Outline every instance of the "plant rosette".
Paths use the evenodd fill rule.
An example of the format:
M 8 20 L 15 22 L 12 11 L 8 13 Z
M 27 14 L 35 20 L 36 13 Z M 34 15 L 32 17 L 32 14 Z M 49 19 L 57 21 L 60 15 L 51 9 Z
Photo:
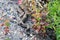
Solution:
M 8 27 L 10 26 L 9 20 L 5 20 L 4 25 Z

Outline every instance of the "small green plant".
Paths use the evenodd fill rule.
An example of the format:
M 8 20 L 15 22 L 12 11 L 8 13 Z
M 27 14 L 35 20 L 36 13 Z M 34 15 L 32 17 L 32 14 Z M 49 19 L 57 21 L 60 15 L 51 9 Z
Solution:
M 54 28 L 56 32 L 55 31 L 57 38 L 57 40 L 60 40 L 60 1 L 58 0 L 51 0 L 53 1 L 49 2 L 48 6 L 48 10 L 49 12 L 47 16 L 47 20 L 46 21 L 50 23 L 48 27 L 53 28 Z
M 11 25 L 9 24 L 11 23 L 7 22 L 4 24 L 9 27 Z

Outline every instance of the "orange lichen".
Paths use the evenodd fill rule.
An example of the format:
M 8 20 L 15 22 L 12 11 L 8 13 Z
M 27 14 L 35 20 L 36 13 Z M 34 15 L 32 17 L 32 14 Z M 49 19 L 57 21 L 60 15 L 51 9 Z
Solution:
M 36 18 L 39 18 L 43 15 L 39 13 L 35 13 L 31 15 Z

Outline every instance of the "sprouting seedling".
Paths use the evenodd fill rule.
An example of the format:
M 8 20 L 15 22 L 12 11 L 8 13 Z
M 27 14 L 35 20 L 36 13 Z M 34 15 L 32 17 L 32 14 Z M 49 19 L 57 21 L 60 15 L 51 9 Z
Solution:
M 9 27 L 10 25 L 9 20 L 6 20 L 4 23 L 5 26 Z
M 6 26 L 10 26 L 10 23 L 8 22 L 5 23 Z

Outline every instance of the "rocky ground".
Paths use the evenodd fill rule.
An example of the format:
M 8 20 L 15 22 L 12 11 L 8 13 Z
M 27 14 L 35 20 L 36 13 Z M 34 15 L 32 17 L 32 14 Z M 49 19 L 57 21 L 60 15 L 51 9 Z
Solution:
M 41 0 L 41 1 L 40 0 L 37 1 L 37 0 L 35 2 L 34 1 L 32 2 L 32 0 L 31 1 L 26 0 L 24 2 L 22 1 L 22 4 L 19 4 L 17 0 L 16 1 L 15 0 L 0 0 L 0 40 L 56 40 L 56 35 L 55 35 L 55 32 L 53 28 L 51 29 L 51 28 L 45 28 L 44 26 L 47 26 L 49 23 L 45 22 L 45 19 L 46 19 L 45 17 L 46 17 L 47 14 L 48 14 L 48 11 L 47 11 L 47 3 L 49 2 L 47 0 L 45 1 L 45 0 Z M 40 18 L 41 17 L 41 20 L 39 21 L 41 25 L 38 25 L 39 27 L 37 27 L 35 25 L 36 24 L 36 17 L 35 14 L 36 14 L 36 12 L 38 13 L 41 13 L 41 16 L 39 16 L 40 14 L 36 15 L 40 17 L 37 17 L 37 18 Z M 36 7 L 37 4 L 37 9 L 35 8 L 34 7 Z M 32 16 L 34 14 L 34 16 Z M 35 5 L 32 4 L 35 4 Z M 38 11 L 35 11 L 38 10 Z M 33 7 L 33 6 L 35 6 Z M 34 19 L 32 20 L 32 19 Z M 40 27 L 42 27 L 40 28 Z M 31 2 L 31 3 L 30 3 Z M 45 30 L 45 31 L 44 30 Z M 44 31 L 44 32 L 43 32 Z

